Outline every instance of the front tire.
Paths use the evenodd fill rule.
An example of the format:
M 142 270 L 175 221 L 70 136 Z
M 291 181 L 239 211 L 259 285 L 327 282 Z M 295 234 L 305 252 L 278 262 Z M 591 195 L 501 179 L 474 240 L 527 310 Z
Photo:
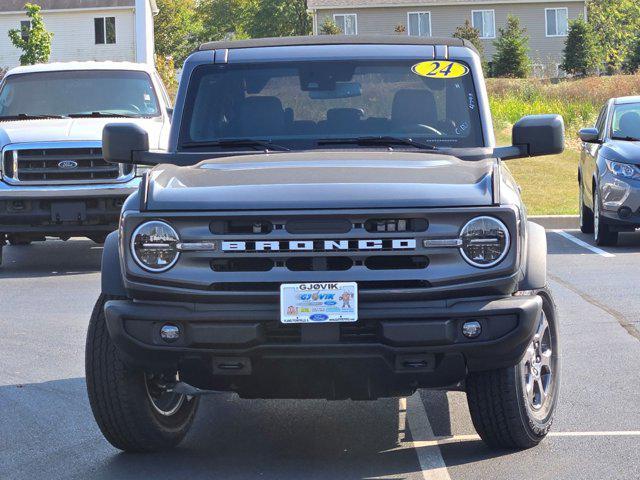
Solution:
M 560 375 L 560 366 L 558 346 L 558 328 L 554 305 L 550 295 L 544 290 L 541 294 L 543 301 L 543 309 L 539 318 L 536 331 L 529 347 L 520 363 L 512 367 L 482 372 L 470 373 L 466 383 L 468 404 L 475 429 L 486 444 L 493 448 L 514 449 L 527 449 L 535 446 L 544 439 L 551 427 L 558 399 Z
M 126 363 L 120 356 L 107 331 L 104 310 L 105 301 L 114 298 L 101 295 L 96 304 L 90 322 L 87 337 L 85 357 L 87 390 L 91 407 L 96 421 L 105 438 L 116 448 L 129 452 L 153 452 L 169 449 L 180 443 L 188 431 L 193 421 L 198 405 L 198 398 L 175 394 L 166 390 L 166 384 L 175 381 L 176 374 L 170 375 L 150 374 Z
M 580 225 L 580 229 L 582 233 L 590 234 L 594 232 L 594 213 L 590 208 L 585 205 L 584 198 L 584 192 L 583 185 L 582 181 L 579 181 L 579 203 Z
M 615 246 L 618 241 L 618 232 L 612 230 L 610 226 L 604 222 L 601 216 L 600 207 L 600 196 L 597 184 L 594 188 L 594 201 L 593 205 L 594 219 L 594 232 L 593 230 L 595 245 L 602 246 Z

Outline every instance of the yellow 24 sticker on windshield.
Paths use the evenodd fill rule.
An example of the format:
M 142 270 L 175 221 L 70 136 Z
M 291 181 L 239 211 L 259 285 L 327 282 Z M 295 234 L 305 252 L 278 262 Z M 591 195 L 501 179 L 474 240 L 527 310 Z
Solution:
M 456 78 L 464 76 L 469 73 L 469 68 L 465 65 L 461 63 L 453 61 L 438 60 L 436 61 L 426 61 L 418 63 L 412 67 L 412 71 L 416 74 L 424 77 L 435 78 Z

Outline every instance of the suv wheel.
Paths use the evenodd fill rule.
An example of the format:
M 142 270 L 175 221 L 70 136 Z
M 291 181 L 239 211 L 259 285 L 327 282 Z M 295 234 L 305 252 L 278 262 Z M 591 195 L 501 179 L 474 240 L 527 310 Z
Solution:
M 493 448 L 524 449 L 536 446 L 547 434 L 552 424 L 559 393 L 560 367 L 558 344 L 558 328 L 554 306 L 548 292 L 541 292 L 543 307 L 533 339 L 520 363 L 512 367 L 470 374 L 466 383 L 468 403 L 474 426 L 484 442 Z
M 600 196 L 598 187 L 595 185 L 594 192 L 594 201 L 593 205 L 594 219 L 594 228 L 593 230 L 595 243 L 599 246 L 612 246 L 617 244 L 618 238 L 618 232 L 612 231 L 610 226 L 604 222 L 601 216 L 600 207 Z
M 192 424 L 198 405 L 198 398 L 170 392 L 167 385 L 174 384 L 178 377 L 176 372 L 170 375 L 148 373 L 126 363 L 121 358 L 107 331 L 104 313 L 104 302 L 115 297 L 101 295 L 93 311 L 88 330 L 86 346 L 86 378 L 89 400 L 96 421 L 105 438 L 116 448 L 130 452 L 151 452 L 168 449 L 177 445 L 184 437 Z
M 585 205 L 583 185 L 582 181 L 579 181 L 579 205 L 580 225 L 580 229 L 583 233 L 587 233 L 589 234 L 594 232 L 594 213 L 590 208 Z

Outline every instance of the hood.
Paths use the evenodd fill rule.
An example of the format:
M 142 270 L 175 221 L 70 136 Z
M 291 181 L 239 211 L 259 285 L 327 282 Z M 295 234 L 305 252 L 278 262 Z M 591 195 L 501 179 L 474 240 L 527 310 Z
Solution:
M 237 210 L 355 208 L 388 208 L 483 206 L 492 205 L 492 174 L 495 160 L 464 161 L 452 156 L 432 153 L 311 151 L 299 153 L 281 153 L 219 158 L 202 162 L 192 167 L 179 167 L 172 165 L 158 165 L 151 172 L 147 209 L 160 211 L 183 210 Z
M 126 118 L 87 118 L 27 120 L 0 122 L 0 147 L 9 144 L 39 142 L 74 141 L 102 141 L 102 131 L 105 125 L 111 123 L 134 123 L 143 127 L 149 134 L 150 149 L 163 148 L 159 145 L 163 124 L 162 117 L 148 119 Z
M 606 158 L 614 161 L 618 161 L 635 164 L 640 164 L 640 142 L 633 142 L 616 140 L 612 140 L 603 147 L 602 153 Z

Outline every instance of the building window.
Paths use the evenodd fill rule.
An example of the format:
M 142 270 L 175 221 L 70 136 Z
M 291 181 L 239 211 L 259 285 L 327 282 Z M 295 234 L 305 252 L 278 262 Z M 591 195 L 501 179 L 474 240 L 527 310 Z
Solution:
M 546 35 L 548 37 L 552 37 L 567 36 L 568 32 L 568 8 L 547 8 L 545 11 Z
M 408 12 L 408 35 L 413 36 L 420 36 L 431 37 L 431 19 L 430 12 Z
M 491 39 L 495 38 L 495 10 L 476 10 L 472 12 L 472 24 L 474 28 L 478 30 L 481 39 Z
M 29 38 L 29 33 L 31 29 L 31 23 L 29 20 L 25 20 L 20 22 L 20 26 L 21 36 L 22 40 L 26 42 Z
M 335 23 L 341 30 L 345 35 L 357 35 L 357 14 L 334 14 L 333 18 Z
M 116 26 L 115 17 L 100 17 L 94 19 L 95 33 L 95 44 L 116 44 Z

